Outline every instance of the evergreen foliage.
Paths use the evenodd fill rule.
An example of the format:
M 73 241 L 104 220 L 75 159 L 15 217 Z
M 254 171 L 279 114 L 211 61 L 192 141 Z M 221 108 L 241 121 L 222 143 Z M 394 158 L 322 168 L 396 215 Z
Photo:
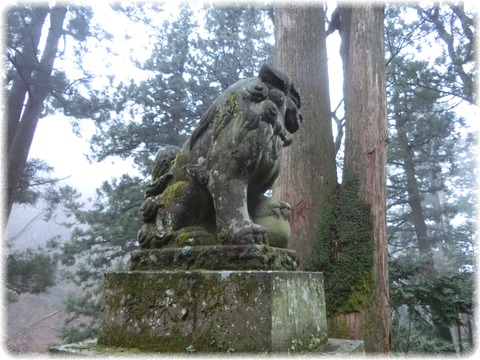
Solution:
M 400 353 L 439 353 L 455 351 L 449 329 L 453 326 L 467 326 L 459 320 L 472 315 L 474 291 L 473 275 L 474 267 L 474 252 L 475 189 L 473 148 L 474 137 L 457 111 L 459 103 L 474 101 L 469 89 L 477 70 L 469 49 L 473 43 L 470 21 L 472 14 L 464 11 L 464 7 L 453 4 L 410 6 L 392 6 L 387 9 L 386 36 L 389 107 L 388 208 L 387 214 L 389 243 L 391 298 L 393 325 L 393 351 Z M 451 49 L 444 46 L 442 31 L 448 28 L 459 56 L 450 57 Z M 423 57 L 418 54 L 430 54 Z M 401 16 L 407 13 L 412 16 Z
M 53 172 L 54 168 L 48 165 L 45 160 L 33 158 L 28 160 L 24 169 L 18 191 L 16 192 L 15 201 L 16 204 L 35 205 L 41 197 L 41 190 L 38 188 L 46 184 L 56 182 L 47 175 Z
M 207 7 L 197 11 L 196 16 L 186 3 L 180 6 L 179 17 L 166 20 L 154 30 L 156 42 L 152 46 L 151 58 L 136 65 L 148 75 L 146 80 L 119 85 L 115 94 L 115 112 L 96 121 L 97 130 L 91 141 L 92 159 L 100 161 L 110 156 L 119 156 L 123 158 L 131 158 L 144 175 L 151 169 L 153 156 L 161 146 L 166 144 L 181 146 L 193 129 L 200 118 L 220 92 L 242 78 L 253 76 L 262 64 L 269 61 L 272 51 L 272 45 L 268 42 L 271 34 L 264 30 L 262 23 L 266 17 L 261 9 L 250 6 L 244 7 Z M 151 10 L 157 12 L 162 10 L 161 6 Z M 197 23 L 200 16 L 204 19 L 204 23 Z
M 29 250 L 22 252 L 12 252 L 8 254 L 6 265 L 6 286 L 9 291 L 8 298 L 11 301 L 15 301 L 17 296 L 24 293 L 29 293 L 36 294 L 44 292 L 48 288 L 55 284 L 55 276 L 56 264 L 53 258 L 49 255 L 45 253 L 43 249 Z

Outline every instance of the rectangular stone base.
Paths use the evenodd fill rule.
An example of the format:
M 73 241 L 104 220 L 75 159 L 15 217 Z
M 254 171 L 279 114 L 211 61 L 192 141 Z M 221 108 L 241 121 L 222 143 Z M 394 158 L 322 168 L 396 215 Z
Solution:
M 107 274 L 105 279 L 104 306 L 101 317 L 98 345 L 138 349 L 144 351 L 171 352 L 230 352 L 287 352 L 294 347 L 296 351 L 326 341 L 326 321 L 322 273 L 304 272 L 251 271 L 153 271 L 149 272 L 120 272 Z

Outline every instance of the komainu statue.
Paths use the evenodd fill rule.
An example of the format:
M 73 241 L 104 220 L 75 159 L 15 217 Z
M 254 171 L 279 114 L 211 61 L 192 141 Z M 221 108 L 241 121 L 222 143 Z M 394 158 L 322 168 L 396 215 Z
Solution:
M 299 128 L 302 118 L 300 112 L 301 102 L 299 93 L 287 75 L 268 65 L 263 65 L 257 77 L 242 80 L 233 85 L 217 98 L 203 116 L 190 138 L 181 148 L 168 146 L 159 151 L 156 157 L 151 182 L 147 187 L 144 201 L 140 209 L 144 224 L 137 235 L 141 249 L 221 244 L 226 245 L 266 244 L 275 247 L 286 247 L 290 231 L 288 220 L 290 207 L 287 203 L 265 196 L 266 191 L 271 188 L 279 173 L 282 148 L 291 144 L 293 135 Z

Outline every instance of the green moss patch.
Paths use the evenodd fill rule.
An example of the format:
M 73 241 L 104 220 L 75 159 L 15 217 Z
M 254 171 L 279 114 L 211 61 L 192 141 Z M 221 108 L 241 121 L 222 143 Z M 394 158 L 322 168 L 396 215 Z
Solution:
M 233 91 L 229 96 L 227 100 L 227 103 L 229 107 L 229 112 L 233 114 L 240 110 L 240 106 L 237 100 L 237 96 L 238 96 L 237 92 Z
M 182 151 L 178 152 L 173 162 L 172 171 L 174 175 L 177 180 L 186 180 L 187 178 L 187 166 L 186 168 L 187 160 L 187 154 L 185 150 L 180 150 Z
M 189 182 L 185 181 L 177 181 L 169 186 L 163 193 L 161 196 L 161 203 L 160 205 L 164 207 L 168 207 L 174 204 L 179 203 L 184 200 L 188 193 L 190 186 Z

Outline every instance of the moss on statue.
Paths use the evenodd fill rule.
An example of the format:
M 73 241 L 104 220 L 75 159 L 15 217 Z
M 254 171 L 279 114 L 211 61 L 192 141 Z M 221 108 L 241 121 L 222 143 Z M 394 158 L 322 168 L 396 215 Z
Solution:
M 276 232 L 278 222 L 266 221 L 264 226 L 255 222 L 249 213 L 257 213 L 258 200 L 275 182 L 280 164 L 280 150 L 292 143 L 291 135 L 297 131 L 302 118 L 299 111 L 301 102 L 300 96 L 293 83 L 286 74 L 265 64 L 260 70 L 258 76 L 242 80 L 231 86 L 217 98 L 203 115 L 191 136 L 181 148 L 166 146 L 156 154 L 152 179 L 145 192 L 146 198 L 139 209 L 144 223 L 137 236 L 141 249 L 148 249 L 175 246 L 202 245 L 216 243 L 216 239 L 223 245 L 268 244 L 269 231 L 274 237 L 276 245 L 286 245 L 285 236 Z M 199 233 L 198 242 L 187 227 L 203 227 L 205 231 Z M 282 209 L 269 208 L 263 216 L 273 216 Z
M 174 175 L 177 180 L 186 180 L 187 178 L 187 166 L 186 168 L 187 160 L 187 154 L 183 151 L 181 151 L 176 155 L 172 169 L 174 169 Z
M 306 269 L 310 271 L 323 271 L 325 278 L 325 292 L 327 311 L 327 316 L 357 311 L 371 303 L 373 279 L 373 232 L 372 217 L 370 207 L 358 194 L 358 180 L 353 177 L 346 175 L 342 184 L 334 198 L 330 200 L 320 221 L 313 254 L 306 264 Z
M 175 247 L 193 246 L 197 246 L 214 245 L 219 243 L 215 235 L 209 232 L 202 227 L 198 226 L 192 226 L 181 229 L 177 233 L 175 239 Z
M 239 111 L 240 110 L 240 106 L 237 100 L 237 96 L 238 96 L 237 92 L 233 91 L 229 96 L 227 102 L 227 103 L 229 107 L 229 112 L 233 114 Z
M 174 183 L 164 191 L 162 195 L 160 196 L 161 206 L 167 207 L 180 202 L 186 197 L 189 186 L 189 183 L 185 181 L 179 181 Z

